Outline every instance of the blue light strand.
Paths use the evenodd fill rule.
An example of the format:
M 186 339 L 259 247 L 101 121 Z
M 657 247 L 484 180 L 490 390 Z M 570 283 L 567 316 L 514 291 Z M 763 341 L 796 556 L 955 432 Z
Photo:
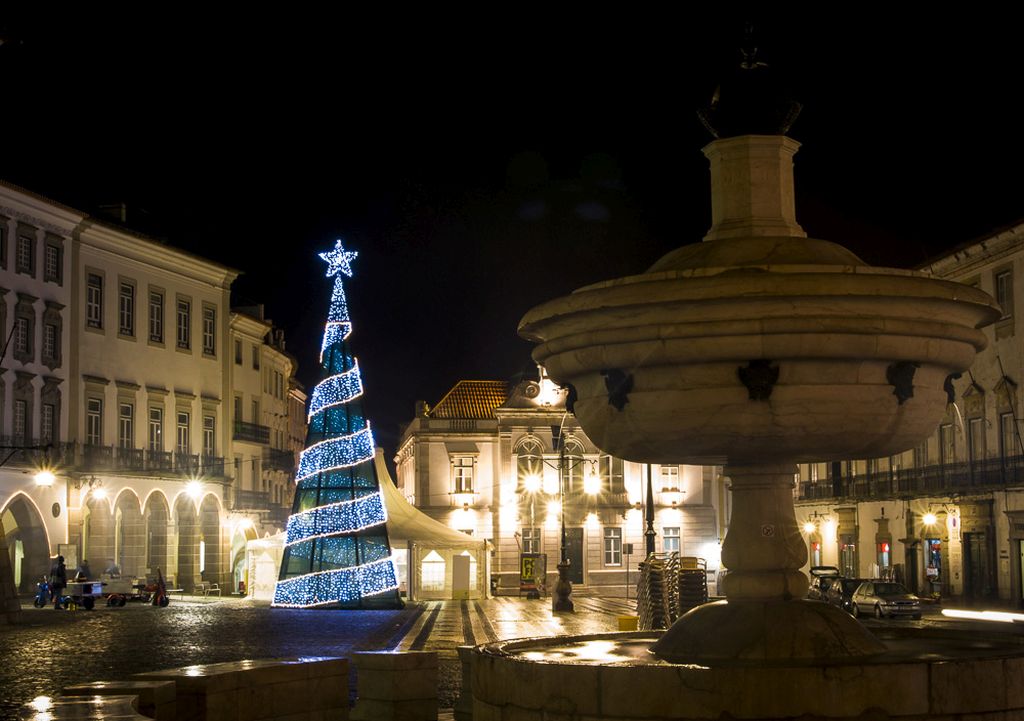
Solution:
M 346 321 L 345 322 L 329 323 L 325 326 L 325 330 L 320 355 L 320 362 L 323 363 L 323 359 L 325 354 L 330 347 L 335 344 L 339 344 L 345 340 L 352 333 L 352 324 Z
M 387 522 L 386 510 L 380 493 L 376 492 L 360 498 L 318 507 L 290 516 L 287 526 L 287 547 L 309 539 L 344 533 L 354 533 Z
M 308 447 L 302 451 L 296 478 L 296 483 L 323 472 L 350 467 L 374 458 L 374 442 L 368 422 L 366 428 L 349 435 L 330 438 Z
M 316 386 L 311 396 L 307 421 L 317 413 L 327 408 L 344 404 L 362 395 L 363 388 L 357 363 L 353 368 L 343 373 L 328 377 Z
M 348 602 L 398 588 L 398 578 L 393 558 L 389 557 L 361 566 L 317 572 L 278 581 L 272 605 L 278 607 L 307 608 Z

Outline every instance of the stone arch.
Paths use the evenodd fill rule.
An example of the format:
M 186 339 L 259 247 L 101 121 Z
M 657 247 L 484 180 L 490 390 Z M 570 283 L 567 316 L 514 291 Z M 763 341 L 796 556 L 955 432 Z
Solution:
M 34 502 L 26 495 L 17 492 L 0 512 L 0 517 L 14 573 L 14 581 L 19 593 L 30 593 L 34 591 L 37 582 L 49 572 L 50 562 L 49 544 L 45 526 L 40 513 Z
M 229 555 L 229 562 L 226 570 L 230 575 L 231 592 L 240 591 L 246 594 L 251 592 L 248 569 L 248 562 L 247 543 L 258 538 L 254 527 L 250 521 L 243 521 L 236 526 L 232 534 Z M 242 588 L 240 584 L 244 584 L 244 592 Z
M 574 438 L 569 438 L 565 440 L 564 459 L 564 464 L 561 469 L 562 480 L 566 494 L 578 494 L 583 492 L 585 449 L 582 443 Z
M 544 445 L 540 439 L 532 435 L 526 435 L 517 442 L 514 448 L 514 453 L 516 457 L 517 493 L 521 493 L 531 485 L 529 479 L 535 477 L 540 478 L 543 474 L 543 463 Z
M 199 574 L 198 557 L 198 536 L 196 507 L 192 499 L 187 495 L 183 493 L 176 498 L 174 505 L 174 521 L 177 532 L 177 567 L 174 579 L 175 586 L 190 592 L 194 589 Z
M 226 577 L 223 566 L 223 554 L 220 536 L 220 505 L 218 499 L 212 494 L 207 494 L 201 501 L 198 517 L 198 547 L 200 565 L 197 570 L 199 570 L 202 580 L 217 583 L 226 583 Z
M 140 500 L 134 490 L 125 488 L 121 491 L 114 505 L 113 520 L 113 555 L 102 559 L 95 559 L 102 564 L 92 570 L 99 572 L 108 567 L 111 561 L 115 561 L 124 576 L 144 576 L 146 564 L 145 552 L 146 524 L 142 514 Z
M 78 560 L 80 564 L 87 560 L 94 574 L 102 570 L 106 559 L 114 556 L 114 532 L 113 513 L 109 502 L 104 498 L 98 498 L 90 493 L 83 509 L 82 544 L 81 554 Z M 76 569 L 69 567 L 68 571 L 69 581 Z
M 166 497 L 161 491 L 153 491 L 146 500 L 144 519 L 146 547 L 144 560 L 147 577 L 156 575 L 158 568 L 162 573 L 167 574 L 169 568 L 168 557 L 168 543 L 169 505 Z

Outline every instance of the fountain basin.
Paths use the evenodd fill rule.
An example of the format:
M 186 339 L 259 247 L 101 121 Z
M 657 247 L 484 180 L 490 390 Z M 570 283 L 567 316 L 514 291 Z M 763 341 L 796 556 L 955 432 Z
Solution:
M 995 720 L 1024 718 L 1024 638 L 969 630 L 881 626 L 870 629 L 886 649 L 869 660 L 819 659 L 812 661 L 764 661 L 724 660 L 702 664 L 671 663 L 647 651 L 660 632 L 607 633 L 584 636 L 515 640 L 480 646 L 474 650 L 472 681 L 475 720 L 482 721 L 537 721 L 541 719 L 615 719 L 623 721 L 646 719 L 822 719 Z
M 933 430 L 946 411 L 946 376 L 965 370 L 987 341 L 978 328 L 992 322 L 1000 312 L 986 293 L 959 284 L 936 280 L 912 271 L 870 267 L 828 242 L 807 238 L 730 240 L 729 255 L 713 261 L 736 263 L 729 267 L 693 267 L 724 243 L 706 242 L 687 255 L 663 258 L 650 272 L 591 285 L 532 309 L 520 323 L 519 334 L 538 343 L 533 355 L 556 381 L 576 388 L 575 415 L 597 445 L 618 456 L 639 462 L 715 464 L 741 460 L 807 462 L 892 455 L 914 445 Z M 766 397 L 754 401 L 738 370 L 761 358 L 779 372 Z M 607 372 L 613 368 L 632 378 L 621 409 L 611 402 Z M 890 369 L 899 364 L 913 364 L 909 396 L 899 400 Z

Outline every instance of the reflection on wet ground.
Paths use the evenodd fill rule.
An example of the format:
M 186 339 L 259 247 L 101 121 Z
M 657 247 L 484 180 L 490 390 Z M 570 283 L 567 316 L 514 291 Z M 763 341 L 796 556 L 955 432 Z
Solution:
M 345 656 L 356 650 L 386 647 L 411 610 L 389 611 L 308 612 L 253 605 L 243 602 L 203 604 L 174 604 L 164 609 L 132 604 L 122 608 L 97 607 L 94 611 L 61 612 L 48 609 L 25 608 L 22 625 L 0 628 L 0 718 L 10 718 L 21 705 L 38 696 L 54 696 L 66 685 L 99 680 L 119 680 L 138 673 L 201 663 L 306 655 Z

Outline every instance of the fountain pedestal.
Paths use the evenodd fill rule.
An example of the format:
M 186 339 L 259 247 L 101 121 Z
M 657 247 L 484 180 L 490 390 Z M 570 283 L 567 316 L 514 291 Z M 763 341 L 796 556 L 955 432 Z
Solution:
M 728 601 L 702 605 L 682 616 L 650 649 L 658 657 L 672 662 L 695 663 L 727 659 L 756 661 L 855 658 L 882 653 L 886 647 L 848 614 L 831 605 L 803 600 L 809 581 L 799 569 L 807 562 L 807 552 L 795 518 L 792 495 L 796 467 L 792 464 L 767 464 L 763 465 L 729 465 L 724 474 L 730 479 L 733 501 L 731 522 L 722 549 L 722 564 L 730 570 L 720 585 Z

